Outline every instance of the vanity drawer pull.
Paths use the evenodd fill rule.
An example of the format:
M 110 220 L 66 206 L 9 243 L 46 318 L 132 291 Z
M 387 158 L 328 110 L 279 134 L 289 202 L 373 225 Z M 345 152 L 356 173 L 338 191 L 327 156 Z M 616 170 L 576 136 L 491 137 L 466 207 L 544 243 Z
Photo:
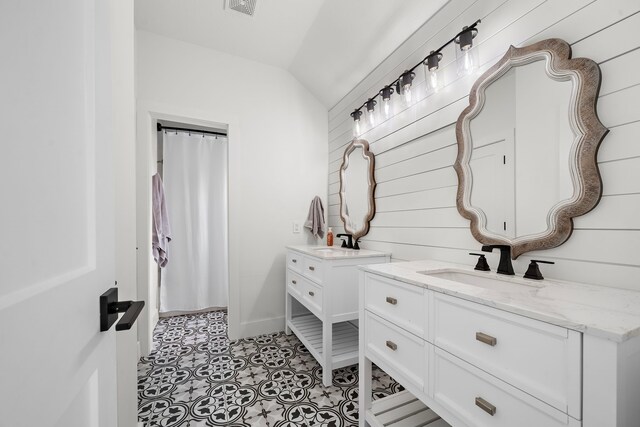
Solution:
M 392 297 L 386 297 L 386 302 L 392 305 L 396 305 L 397 303 L 397 299 Z
M 310 291 L 308 292 L 310 296 L 314 296 L 315 295 L 313 291 Z
M 293 285 L 297 284 L 296 280 L 292 280 L 292 282 L 291 280 L 292 284 L 295 284 Z
M 497 340 L 496 338 L 484 333 L 480 332 L 476 332 L 476 340 L 491 346 L 495 346 L 497 344 Z
M 480 397 L 476 397 L 475 400 L 475 404 L 480 408 L 487 413 L 492 416 L 496 413 L 496 407 Z
M 396 344 L 391 341 L 386 341 L 386 346 L 392 350 L 395 351 L 397 350 L 397 344 Z
M 297 259 L 292 259 L 293 264 L 294 263 L 297 263 Z
M 315 269 L 315 267 L 311 266 L 307 267 L 310 269 L 308 270 L 314 271 Z

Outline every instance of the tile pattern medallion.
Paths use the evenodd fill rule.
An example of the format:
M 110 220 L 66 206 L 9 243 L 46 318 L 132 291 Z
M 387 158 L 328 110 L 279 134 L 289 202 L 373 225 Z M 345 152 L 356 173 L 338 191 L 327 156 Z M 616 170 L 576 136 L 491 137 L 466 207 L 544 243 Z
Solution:
M 149 357 L 142 358 L 138 366 L 138 385 L 139 419 L 145 427 L 261 426 L 294 427 L 316 426 L 339 427 L 357 426 L 358 422 L 358 365 L 334 371 L 333 383 L 329 388 L 322 385 L 322 369 L 294 334 L 287 336 L 283 332 L 230 342 L 227 337 L 226 312 L 217 311 L 200 314 L 177 316 L 160 320 L 154 331 L 154 347 Z M 400 385 L 379 369 L 374 367 L 374 398 L 381 398 L 404 389 Z

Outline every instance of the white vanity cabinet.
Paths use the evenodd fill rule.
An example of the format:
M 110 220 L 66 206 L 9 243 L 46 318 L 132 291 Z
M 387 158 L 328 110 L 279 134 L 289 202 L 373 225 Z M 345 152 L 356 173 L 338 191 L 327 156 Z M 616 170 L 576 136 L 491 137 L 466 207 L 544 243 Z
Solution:
M 358 363 L 358 327 L 352 322 L 359 319 L 358 302 L 358 265 L 389 263 L 390 254 L 366 250 L 349 250 L 336 247 L 301 246 L 287 247 L 286 275 L 285 330 L 287 334 L 294 333 L 307 348 L 323 368 L 323 385 L 330 386 L 332 382 L 332 370 Z M 294 300 L 298 302 L 306 309 L 301 313 L 294 312 Z
M 360 425 L 384 426 L 402 420 L 402 425 L 450 426 L 547 427 L 639 427 L 640 421 L 640 293 L 573 284 L 546 281 L 538 283 L 512 278 L 490 290 L 429 277 L 426 273 L 448 267 L 443 263 L 415 262 L 366 267 L 360 274 Z M 371 365 L 372 361 L 402 384 L 406 391 L 375 402 L 371 401 Z M 497 277 L 492 272 L 483 277 Z

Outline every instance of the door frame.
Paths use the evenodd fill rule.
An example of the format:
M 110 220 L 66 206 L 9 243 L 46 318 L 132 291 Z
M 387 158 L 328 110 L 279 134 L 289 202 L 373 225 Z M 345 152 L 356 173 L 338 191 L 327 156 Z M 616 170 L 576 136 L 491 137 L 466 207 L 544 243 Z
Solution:
M 137 285 L 139 298 L 146 300 L 149 310 L 140 317 L 138 331 L 141 356 L 147 356 L 152 349 L 152 334 L 159 317 L 155 294 L 152 288 L 155 284 L 151 283 L 151 269 L 158 267 L 152 262 L 151 247 L 151 176 L 156 170 L 156 165 L 152 163 L 155 158 L 152 151 L 157 143 L 157 121 L 162 120 L 215 128 L 227 126 L 228 140 L 227 163 L 228 186 L 227 191 L 228 204 L 227 209 L 227 232 L 229 304 L 228 309 L 228 334 L 231 339 L 239 338 L 240 325 L 239 286 L 239 244 L 231 237 L 239 235 L 239 215 L 234 215 L 238 193 L 234 191 L 235 184 L 233 171 L 238 170 L 238 147 L 231 142 L 239 140 L 240 131 L 237 117 L 223 112 L 200 110 L 152 102 L 137 101 L 136 133 L 136 191 L 137 197 L 136 208 L 137 270 Z

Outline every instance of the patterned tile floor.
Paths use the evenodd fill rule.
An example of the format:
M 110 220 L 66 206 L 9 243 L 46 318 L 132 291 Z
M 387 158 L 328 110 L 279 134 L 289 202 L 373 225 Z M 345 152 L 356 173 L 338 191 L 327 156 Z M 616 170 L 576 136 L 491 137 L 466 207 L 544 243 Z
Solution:
M 227 337 L 226 314 L 220 311 L 161 319 L 154 331 L 154 348 L 149 357 L 142 358 L 138 366 L 139 419 L 146 427 L 261 426 L 293 427 L 316 426 L 339 427 L 356 426 L 358 422 L 358 365 L 334 371 L 332 387 L 323 387 L 321 368 L 295 335 L 286 336 L 284 332 L 230 342 Z M 401 386 L 382 371 L 374 367 L 374 398 L 379 398 L 403 390 Z

